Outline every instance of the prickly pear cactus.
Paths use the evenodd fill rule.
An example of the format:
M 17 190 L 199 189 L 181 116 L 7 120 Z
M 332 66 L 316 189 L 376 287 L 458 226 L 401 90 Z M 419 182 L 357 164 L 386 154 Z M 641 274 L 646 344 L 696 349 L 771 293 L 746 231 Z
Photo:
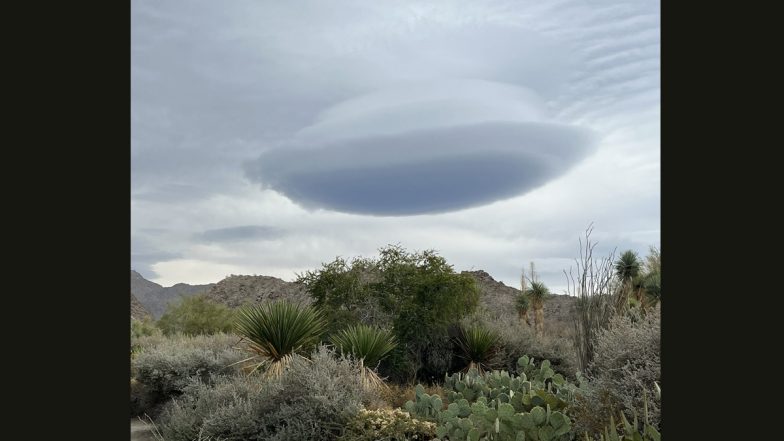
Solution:
M 440 397 L 436 394 L 432 395 L 426 394 L 423 385 L 417 385 L 415 391 L 415 402 L 410 400 L 405 403 L 405 409 L 412 415 L 418 418 L 426 420 L 436 420 L 443 407 L 443 403 Z
M 519 375 L 511 375 L 503 370 L 480 374 L 474 369 L 465 374 L 446 375 L 444 386 L 451 403 L 447 408 L 438 412 L 436 419 L 438 425 L 436 432 L 439 439 L 453 441 L 461 440 L 482 441 L 566 441 L 570 438 L 571 422 L 562 411 L 573 399 L 573 394 L 577 387 L 567 382 L 561 375 L 555 374 L 546 359 L 538 365 L 529 357 L 525 356 L 518 359 Z

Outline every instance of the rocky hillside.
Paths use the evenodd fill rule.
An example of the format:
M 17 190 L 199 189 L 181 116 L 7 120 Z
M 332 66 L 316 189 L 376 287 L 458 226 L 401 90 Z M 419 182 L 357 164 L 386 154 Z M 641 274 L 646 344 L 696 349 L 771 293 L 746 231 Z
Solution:
M 235 307 L 251 303 L 256 303 L 268 300 L 286 299 L 295 302 L 310 303 L 311 300 L 302 284 L 282 280 L 274 277 L 264 276 L 231 275 L 211 287 L 207 294 L 208 298 L 231 307 Z
M 516 315 L 515 298 L 520 294 L 520 290 L 506 285 L 493 279 L 487 272 L 481 270 L 477 271 L 464 271 L 463 273 L 473 276 L 480 290 L 480 304 L 490 311 L 494 316 L 501 316 L 507 314 L 512 314 Z M 544 312 L 545 322 L 548 327 L 554 327 L 558 329 L 564 329 L 571 326 L 571 320 L 577 298 L 565 295 L 551 295 L 544 305 Z
M 181 297 L 206 292 L 216 284 L 196 285 L 191 285 L 180 283 L 170 287 L 164 287 L 156 283 L 147 280 L 136 271 L 131 270 L 131 292 L 146 309 L 157 319 L 161 317 L 165 311 L 168 304 L 177 300 Z
M 152 318 L 152 314 L 141 304 L 135 296 L 131 292 L 130 297 L 130 315 L 132 319 L 142 320 L 146 320 Z
M 206 292 L 208 298 L 231 307 L 271 300 L 283 299 L 310 304 L 311 300 L 303 285 L 268 276 L 230 275 L 216 284 L 198 285 L 179 284 L 166 288 L 145 279 L 135 271 L 131 271 L 131 292 L 139 301 L 155 318 L 159 318 L 165 310 L 167 303 L 181 297 Z M 492 315 L 499 316 L 508 314 L 516 315 L 515 298 L 521 291 L 493 279 L 486 271 L 464 271 L 475 279 L 480 290 L 480 302 Z M 574 310 L 575 298 L 564 295 L 553 295 L 546 301 L 544 309 L 545 321 L 548 327 L 554 326 L 560 329 L 571 326 L 570 317 Z

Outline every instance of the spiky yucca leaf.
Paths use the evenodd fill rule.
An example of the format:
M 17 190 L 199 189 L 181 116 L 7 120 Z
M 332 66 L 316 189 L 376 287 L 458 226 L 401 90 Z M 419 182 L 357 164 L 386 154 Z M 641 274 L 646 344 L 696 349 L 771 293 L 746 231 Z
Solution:
M 515 300 L 515 304 L 518 311 L 522 314 L 527 312 L 530 306 L 530 301 L 528 297 L 525 293 L 520 293 L 522 294 L 517 295 Z
M 615 271 L 617 276 L 622 282 L 627 283 L 636 277 L 640 273 L 641 265 L 637 254 L 633 250 L 628 250 L 621 254 L 621 255 L 615 263 Z
M 354 326 L 351 326 L 340 331 L 331 337 L 331 341 L 341 353 L 350 354 L 356 358 L 364 360 L 364 363 L 370 366 L 374 366 L 385 356 L 397 346 L 397 343 L 394 336 L 390 331 L 362 324 Z
M 384 385 L 383 381 L 372 368 L 398 345 L 394 336 L 390 331 L 361 324 L 343 329 L 331 337 L 331 341 L 342 354 L 349 354 L 360 361 L 362 369 L 362 380 L 365 387 L 374 388 Z
M 318 343 L 321 335 L 326 328 L 327 324 L 321 312 L 311 307 L 281 301 L 244 308 L 238 312 L 235 324 L 238 333 L 248 342 L 248 346 L 254 356 L 243 361 L 258 360 L 251 372 L 265 367 L 269 375 L 279 375 L 293 356 L 310 349 Z
M 538 281 L 533 281 L 535 282 L 531 282 L 531 287 L 526 291 L 526 295 L 534 309 L 537 309 L 541 308 L 547 298 L 550 294 L 549 290 L 543 283 Z
M 456 341 L 462 353 L 459 355 L 470 363 L 465 370 L 469 371 L 472 367 L 477 369 L 480 373 L 487 369 L 490 361 L 497 349 L 500 338 L 498 334 L 480 325 L 475 325 L 468 327 L 461 327 Z

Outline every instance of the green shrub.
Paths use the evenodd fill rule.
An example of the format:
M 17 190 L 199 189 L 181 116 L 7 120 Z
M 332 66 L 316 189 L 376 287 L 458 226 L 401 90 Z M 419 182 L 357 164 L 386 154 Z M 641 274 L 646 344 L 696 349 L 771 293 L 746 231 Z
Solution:
M 227 440 L 267 440 L 271 441 L 298 440 L 335 440 L 342 432 L 344 427 L 352 421 L 363 406 L 378 402 L 377 395 L 363 388 L 360 382 L 360 366 L 355 360 L 339 357 L 322 345 L 307 359 L 297 356 L 286 367 L 279 378 L 270 378 L 255 375 L 246 377 L 232 376 L 217 380 L 213 386 L 194 383 L 164 411 L 159 421 L 164 438 L 170 441 L 189 441 L 197 437 Z
M 167 336 L 179 333 L 189 335 L 212 334 L 223 332 L 232 332 L 234 312 L 226 306 L 212 301 L 204 295 L 197 295 L 182 298 L 179 302 L 169 305 L 166 311 L 157 324 Z
M 202 381 L 209 381 L 214 374 L 237 372 L 237 368 L 230 366 L 244 358 L 244 354 L 233 347 L 239 337 L 219 334 L 212 336 L 180 336 L 140 339 L 140 350 L 131 362 L 132 376 L 140 384 L 137 388 L 143 396 L 136 396 L 137 412 L 154 411 L 151 407 L 181 393 L 192 377 L 196 377 Z
M 380 257 L 376 259 L 356 259 L 349 264 L 341 258 L 323 266 L 321 270 L 307 272 L 297 280 L 304 283 L 315 302 L 330 317 L 354 317 L 346 321 L 357 320 L 367 324 L 392 324 L 399 345 L 381 368 L 398 380 L 421 378 L 440 377 L 451 362 L 453 352 L 448 333 L 449 327 L 476 308 L 479 293 L 473 278 L 467 274 L 456 274 L 451 266 L 433 251 L 410 253 L 398 245 L 380 249 Z M 367 305 L 372 305 L 372 315 L 363 314 Z
M 346 426 L 344 434 L 340 437 L 340 441 L 374 441 L 381 440 L 388 441 L 431 440 L 435 438 L 435 423 L 423 421 L 412 418 L 410 414 L 399 409 L 388 409 L 370 410 L 362 409 L 352 421 Z
M 139 320 L 131 317 L 131 340 L 132 342 L 142 337 L 160 334 L 161 332 L 160 328 L 158 328 L 154 322 L 150 320 Z
M 152 320 L 140 320 L 131 318 L 130 343 L 131 354 L 132 358 L 141 349 L 140 344 L 140 340 L 146 337 L 161 335 L 161 331 Z

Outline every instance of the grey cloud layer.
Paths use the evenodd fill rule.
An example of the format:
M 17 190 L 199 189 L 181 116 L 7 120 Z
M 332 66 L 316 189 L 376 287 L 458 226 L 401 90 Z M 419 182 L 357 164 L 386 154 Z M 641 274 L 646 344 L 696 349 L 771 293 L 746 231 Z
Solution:
M 413 131 L 402 134 L 354 139 L 315 148 L 290 148 L 270 151 L 247 167 L 247 175 L 307 206 L 366 214 L 395 215 L 434 213 L 470 207 L 521 194 L 557 176 L 592 151 L 591 136 L 587 131 L 560 125 L 540 123 L 485 123 L 472 125 Z
M 131 54 L 132 262 L 146 277 L 156 264 L 159 277 L 188 282 L 188 274 L 240 265 L 287 274 L 338 255 L 367 254 L 386 243 L 402 242 L 410 247 L 444 246 L 460 265 L 476 266 L 512 280 L 517 259 L 544 256 L 545 247 L 529 248 L 532 237 L 575 238 L 588 222 L 597 220 L 597 230 L 613 231 L 612 243 L 657 237 L 659 207 L 659 2 L 635 0 L 566 0 L 552 3 L 529 0 L 405 0 L 390 2 L 297 0 L 173 1 L 138 0 L 131 3 Z M 553 168 L 524 148 L 485 152 L 485 145 L 504 142 L 481 125 L 504 124 L 558 124 L 547 137 L 555 144 L 564 139 L 577 148 L 558 154 Z M 450 138 L 442 136 L 449 127 L 484 136 L 482 148 L 449 155 Z M 488 232 L 502 229 L 527 239 L 501 253 Z M 401 157 L 387 158 L 374 147 L 391 139 L 404 144 Z M 287 233 L 270 241 L 247 226 L 285 227 Z M 439 226 L 420 236 L 426 216 L 385 218 L 393 215 L 439 212 L 431 221 Z M 585 128 L 596 134 L 596 150 L 577 133 Z M 441 242 L 432 235 L 443 227 L 455 232 Z M 433 133 L 433 143 L 420 138 L 421 132 Z M 395 180 L 409 186 L 402 191 L 393 187 Z M 381 228 L 388 221 L 406 228 Z M 378 216 L 345 215 L 334 210 Z M 323 231 L 327 219 L 337 223 Z M 571 259 L 571 250 L 558 258 Z
M 283 230 L 275 227 L 252 225 L 207 230 L 195 236 L 206 242 L 229 242 L 255 240 L 272 239 L 279 237 L 284 234 Z

